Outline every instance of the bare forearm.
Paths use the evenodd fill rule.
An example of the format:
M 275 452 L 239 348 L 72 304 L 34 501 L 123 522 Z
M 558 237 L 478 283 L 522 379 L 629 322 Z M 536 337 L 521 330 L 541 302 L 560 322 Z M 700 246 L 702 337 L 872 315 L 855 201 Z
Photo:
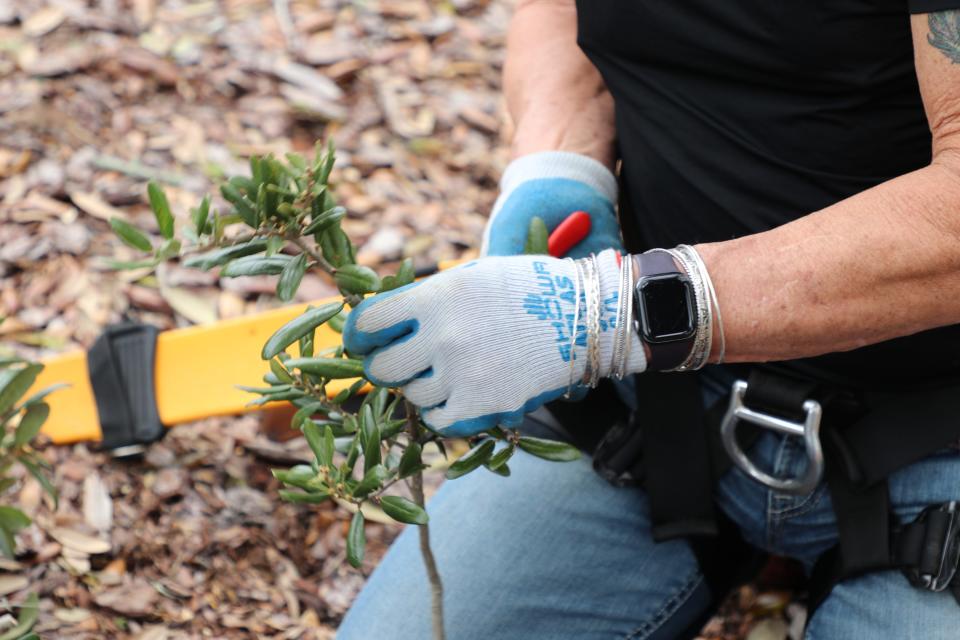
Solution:
M 529 0 L 519 2 L 510 27 L 504 75 L 504 86 L 509 111 L 515 125 L 515 131 L 512 150 L 515 157 L 539 151 L 556 150 L 580 153 L 591 157 L 612 168 L 614 160 L 614 137 L 613 102 L 598 72 L 580 50 L 576 42 L 576 9 L 572 0 Z
M 883 184 L 777 229 L 735 240 L 698 246 L 716 286 L 724 321 L 728 361 L 765 361 L 797 358 L 847 350 L 944 325 L 960 323 L 960 153 L 943 153 L 934 165 Z

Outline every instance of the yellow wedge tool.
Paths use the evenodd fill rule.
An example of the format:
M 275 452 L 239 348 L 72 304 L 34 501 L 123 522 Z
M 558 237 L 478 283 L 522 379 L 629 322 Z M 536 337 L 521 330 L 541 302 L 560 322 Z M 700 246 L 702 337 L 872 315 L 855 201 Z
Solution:
M 153 378 L 157 413 L 162 424 L 168 426 L 212 416 L 235 414 L 251 410 L 246 404 L 258 397 L 237 388 L 238 385 L 264 387 L 263 376 L 270 368 L 260 355 L 264 342 L 281 326 L 306 310 L 307 304 L 284 307 L 230 320 L 162 332 L 157 337 Z M 56 383 L 67 383 L 69 387 L 58 390 L 47 398 L 51 411 L 43 430 L 55 443 L 104 440 L 104 435 L 88 367 L 88 353 L 77 351 L 51 357 L 43 362 L 45 367 L 29 393 Z M 323 324 L 315 333 L 315 352 L 340 345 L 342 336 Z M 351 384 L 354 380 L 337 380 L 327 387 L 332 395 Z M 311 303 L 316 306 L 340 300 L 331 298 Z M 440 265 L 441 269 L 453 266 L 457 262 L 447 262 Z M 294 345 L 292 355 L 299 355 Z

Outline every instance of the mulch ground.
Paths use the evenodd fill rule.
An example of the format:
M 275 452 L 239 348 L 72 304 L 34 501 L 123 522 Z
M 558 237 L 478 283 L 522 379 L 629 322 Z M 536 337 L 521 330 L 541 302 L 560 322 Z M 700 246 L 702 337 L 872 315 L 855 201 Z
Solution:
M 91 345 L 104 326 L 129 318 L 166 329 L 238 316 L 276 305 L 269 278 L 223 279 L 170 264 L 153 274 L 111 271 L 104 259 L 136 257 L 111 234 L 107 221 L 116 215 L 156 232 L 144 195 L 149 178 L 164 182 L 177 216 L 182 216 L 225 175 L 244 172 L 249 155 L 310 150 L 316 140 L 332 138 L 337 143 L 336 193 L 349 212 L 343 227 L 361 248 L 361 263 L 390 266 L 408 256 L 421 266 L 474 253 L 508 155 L 499 80 L 510 3 L 490 0 L 197 0 L 7 0 L 0 5 L 0 283 L 0 351 L 38 358 Z M 261 427 L 261 418 L 246 416 L 179 426 L 138 461 L 117 461 L 84 445 L 43 448 L 61 498 L 54 509 L 35 482 L 26 478 L 2 499 L 23 508 L 35 522 L 19 536 L 19 558 L 0 564 L 0 596 L 13 607 L 32 591 L 42 598 L 37 630 L 43 638 L 328 638 L 397 530 L 395 525 L 370 523 L 365 571 L 351 570 L 343 558 L 347 516 L 329 505 L 311 508 L 281 503 L 269 468 L 305 457 L 302 440 L 274 441 Z M 745 586 L 705 628 L 707 638 L 783 638 L 782 613 L 790 595 Z M 322 276 L 309 274 L 299 293 L 304 301 L 336 291 Z

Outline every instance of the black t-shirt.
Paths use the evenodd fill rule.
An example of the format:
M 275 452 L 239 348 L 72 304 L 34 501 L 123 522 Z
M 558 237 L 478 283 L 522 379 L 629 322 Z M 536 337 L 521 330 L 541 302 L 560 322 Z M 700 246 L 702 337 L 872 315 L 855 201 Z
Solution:
M 915 73 L 909 14 L 960 6 L 958 0 L 759 0 L 578 0 L 579 44 L 600 71 L 614 99 L 622 181 L 621 218 L 631 250 L 724 240 L 773 228 L 930 163 L 931 142 Z M 960 372 L 960 324 L 855 350 L 785 364 L 823 377 L 874 386 Z

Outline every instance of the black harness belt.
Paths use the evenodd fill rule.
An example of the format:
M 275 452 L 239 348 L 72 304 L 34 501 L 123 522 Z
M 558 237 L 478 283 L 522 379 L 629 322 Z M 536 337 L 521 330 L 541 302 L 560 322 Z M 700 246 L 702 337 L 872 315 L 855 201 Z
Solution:
M 942 380 L 924 388 L 899 392 L 879 392 L 854 390 L 752 368 L 745 388 L 739 383 L 740 398 L 722 400 L 704 410 L 699 381 L 694 374 L 646 373 L 636 379 L 638 404 L 643 415 L 611 424 L 609 409 L 604 413 L 602 426 L 595 420 L 569 419 L 566 409 L 553 412 L 580 447 L 593 455 L 595 469 L 617 485 L 643 484 L 649 498 L 654 538 L 659 541 L 681 537 L 691 540 L 709 582 L 720 586 L 727 582 L 710 576 L 710 569 L 719 565 L 708 556 L 719 550 L 728 555 L 745 544 L 714 506 L 715 483 L 734 463 L 721 441 L 721 426 L 736 406 L 769 422 L 798 428 L 818 422 L 820 437 L 810 454 L 812 465 L 822 441 L 823 473 L 836 511 L 839 544 L 819 560 L 811 580 L 811 600 L 815 607 L 839 581 L 871 571 L 899 569 L 919 588 L 937 591 L 951 589 L 960 603 L 960 577 L 956 576 L 960 552 L 960 513 L 956 503 L 931 506 L 914 523 L 902 524 L 893 518 L 886 479 L 894 472 L 960 440 L 960 380 Z M 736 426 L 734 450 L 747 451 L 762 431 L 761 421 L 740 420 Z

